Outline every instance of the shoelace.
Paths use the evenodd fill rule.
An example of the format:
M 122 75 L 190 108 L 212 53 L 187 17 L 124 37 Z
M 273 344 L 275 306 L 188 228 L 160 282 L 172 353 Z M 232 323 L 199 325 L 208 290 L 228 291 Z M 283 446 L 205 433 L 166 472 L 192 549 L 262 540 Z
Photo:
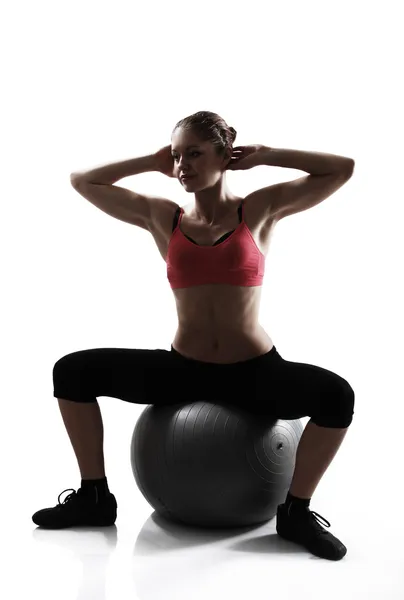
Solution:
M 331 528 L 331 524 L 323 517 L 318 513 L 314 511 L 308 511 L 308 512 L 311 516 L 313 521 L 315 522 L 314 524 L 317 531 L 321 533 L 328 533 L 323 528 L 321 524 L 321 520 L 327 528 Z M 290 506 L 289 504 L 288 511 L 288 515 L 290 515 L 291 504 Z
M 310 511 L 314 521 L 316 521 L 315 525 L 317 530 L 322 533 L 328 533 L 322 528 L 320 519 L 321 520 L 322 520 L 324 524 L 328 529 L 331 525 L 327 520 L 316 512 L 314 511 Z
M 77 496 L 78 492 L 72 488 L 68 488 L 60 493 L 58 497 L 58 503 L 61 505 L 68 503 L 72 498 Z M 67 491 L 71 491 L 72 493 L 67 496 L 61 504 L 60 499 L 60 498 L 62 494 Z M 95 489 L 95 502 L 98 503 L 98 498 L 99 498 L 97 489 Z
M 68 488 L 60 493 L 58 497 L 58 503 L 60 504 L 64 504 L 70 501 L 73 497 L 77 495 L 77 491 L 71 488 Z M 60 497 L 63 496 L 61 495 L 67 491 L 71 491 L 72 493 L 67 496 L 62 503 L 60 501 Z

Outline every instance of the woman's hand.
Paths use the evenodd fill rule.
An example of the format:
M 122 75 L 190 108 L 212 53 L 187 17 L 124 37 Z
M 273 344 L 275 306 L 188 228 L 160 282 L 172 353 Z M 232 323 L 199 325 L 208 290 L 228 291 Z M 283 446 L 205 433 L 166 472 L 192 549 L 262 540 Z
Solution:
M 156 170 L 171 178 L 175 178 L 174 169 L 174 160 L 171 153 L 171 144 L 162 148 L 155 153 L 154 156 L 156 163 Z
M 262 150 L 267 147 L 260 144 L 254 144 L 252 145 L 233 147 L 233 154 L 226 170 L 245 170 L 264 164 L 262 160 Z

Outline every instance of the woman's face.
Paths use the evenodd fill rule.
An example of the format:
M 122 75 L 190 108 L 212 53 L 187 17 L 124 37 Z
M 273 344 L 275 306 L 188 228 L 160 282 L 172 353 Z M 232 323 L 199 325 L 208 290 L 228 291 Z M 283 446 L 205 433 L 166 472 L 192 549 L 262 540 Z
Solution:
M 202 141 L 190 130 L 184 130 L 178 127 L 172 135 L 171 146 L 171 151 L 174 163 L 175 173 L 183 187 L 187 190 L 191 185 L 193 189 L 195 185 L 206 187 L 214 184 L 223 172 L 223 159 L 216 154 L 216 150 L 212 143 Z M 188 174 L 192 177 L 187 181 L 182 181 L 181 176 Z

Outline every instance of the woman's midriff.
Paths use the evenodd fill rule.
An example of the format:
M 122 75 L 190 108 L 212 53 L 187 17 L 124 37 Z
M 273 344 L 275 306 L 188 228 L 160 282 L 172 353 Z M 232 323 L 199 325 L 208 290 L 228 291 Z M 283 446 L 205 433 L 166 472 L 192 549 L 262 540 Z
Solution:
M 263 328 L 258 322 L 258 315 L 262 287 L 241 287 L 218 285 L 216 286 L 199 286 L 195 288 L 173 290 L 177 306 L 177 312 L 179 323 L 172 345 L 175 350 L 186 357 L 199 361 L 226 364 L 248 360 L 264 354 L 270 351 L 274 345 L 272 340 Z
M 248 360 L 264 354 L 270 351 L 274 345 L 271 339 L 259 324 L 255 332 L 224 332 L 222 337 L 217 335 L 209 337 L 206 332 L 198 331 L 192 331 L 184 332 L 178 329 L 172 345 L 175 350 L 187 358 L 200 361 L 224 364 L 229 364 Z

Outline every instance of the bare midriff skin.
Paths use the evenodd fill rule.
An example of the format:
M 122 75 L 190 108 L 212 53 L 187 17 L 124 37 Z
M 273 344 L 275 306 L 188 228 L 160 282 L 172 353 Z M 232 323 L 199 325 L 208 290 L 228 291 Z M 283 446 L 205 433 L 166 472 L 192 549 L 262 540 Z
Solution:
M 178 326 L 172 345 L 174 349 L 186 357 L 201 361 L 225 364 L 248 360 L 270 351 L 274 345 L 270 337 L 259 323 L 258 319 L 262 286 L 246 287 L 214 284 L 173 290 L 177 308 Z M 196 220 L 191 213 L 192 205 L 183 206 L 184 214 L 180 225 L 181 231 L 193 239 L 198 245 L 211 246 L 224 234 L 237 228 L 239 224 L 238 207 L 243 198 L 237 197 L 230 201 L 228 212 L 220 225 L 210 226 Z M 245 221 L 260 251 L 266 256 L 275 222 L 267 216 L 265 220 L 255 214 L 253 202 L 249 203 L 247 196 L 244 207 Z M 168 209 L 151 231 L 162 257 L 165 261 L 171 236 L 176 206 Z

